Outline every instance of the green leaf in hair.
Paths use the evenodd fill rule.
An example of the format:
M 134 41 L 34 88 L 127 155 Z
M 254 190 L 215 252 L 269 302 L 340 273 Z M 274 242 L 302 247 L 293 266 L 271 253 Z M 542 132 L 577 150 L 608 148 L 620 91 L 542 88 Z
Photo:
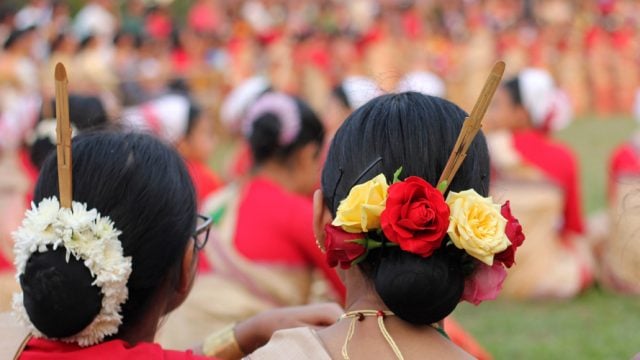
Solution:
M 444 194 L 444 193 L 448 187 L 449 183 L 445 180 L 438 184 L 437 188 L 440 192 Z
M 401 165 L 400 169 L 399 167 L 394 174 L 393 181 L 393 183 L 396 183 L 400 181 L 399 179 L 401 172 L 402 174 L 403 168 Z

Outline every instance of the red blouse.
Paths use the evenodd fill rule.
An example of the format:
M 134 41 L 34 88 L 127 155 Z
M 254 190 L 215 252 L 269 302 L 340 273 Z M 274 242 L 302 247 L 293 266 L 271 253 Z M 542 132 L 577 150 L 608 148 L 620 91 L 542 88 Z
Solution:
M 584 228 L 582 214 L 580 190 L 578 179 L 578 163 L 572 151 L 567 147 L 561 144 L 555 142 L 545 135 L 534 130 L 513 133 L 514 145 L 517 150 L 525 161 L 538 168 L 553 181 L 560 186 L 564 193 L 564 222 L 561 231 L 563 235 L 572 232 L 580 234 L 584 232 Z
M 113 359 L 132 360 L 136 359 L 145 360 L 149 359 L 168 360 L 202 360 L 211 358 L 195 355 L 190 350 L 185 352 L 162 349 L 160 345 L 153 343 L 141 343 L 135 346 L 131 346 L 121 340 L 114 340 L 108 341 L 92 346 L 83 348 L 75 344 L 70 344 L 62 342 L 43 339 L 32 338 L 19 358 L 21 360 L 68 360 L 83 359 L 102 360 Z
M 206 164 L 196 161 L 184 160 L 195 188 L 197 202 L 199 207 L 202 203 L 209 195 L 210 195 L 222 186 L 222 182 L 218 177 Z
M 247 258 L 257 262 L 262 262 L 298 266 L 313 266 L 322 270 L 325 276 L 342 298 L 344 299 L 345 289 L 336 272 L 327 265 L 325 256 L 318 248 L 314 239 L 313 228 L 313 205 L 309 198 L 288 192 L 278 185 L 264 178 L 255 178 L 246 185 L 244 195 L 239 206 L 235 242 L 236 249 Z

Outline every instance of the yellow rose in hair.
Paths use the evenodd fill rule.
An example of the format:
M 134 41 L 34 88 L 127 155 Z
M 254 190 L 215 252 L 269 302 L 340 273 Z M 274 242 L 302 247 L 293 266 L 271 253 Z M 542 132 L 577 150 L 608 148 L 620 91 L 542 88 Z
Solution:
M 368 232 L 368 230 L 380 229 L 380 214 L 384 210 L 386 202 L 388 190 L 388 185 L 385 175 L 381 174 L 362 184 L 356 186 L 351 189 L 347 197 L 341 201 L 336 213 L 336 217 L 331 225 L 342 227 L 344 231 L 352 233 Z
M 493 264 L 494 255 L 503 251 L 510 246 L 510 242 L 505 232 L 507 221 L 501 214 L 501 207 L 493 203 L 492 199 L 483 197 L 473 190 L 468 190 L 458 193 L 451 191 L 446 200 L 450 208 L 450 221 L 448 233 L 454 245 L 459 249 L 463 249 L 470 255 L 490 266 Z

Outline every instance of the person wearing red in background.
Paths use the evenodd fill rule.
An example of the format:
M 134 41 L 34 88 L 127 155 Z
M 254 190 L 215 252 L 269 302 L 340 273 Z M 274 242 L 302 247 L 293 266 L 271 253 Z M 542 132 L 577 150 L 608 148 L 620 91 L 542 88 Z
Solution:
M 640 255 L 640 241 L 638 241 L 638 222 L 636 208 L 640 199 L 637 195 L 640 181 L 640 132 L 636 131 L 628 140 L 614 149 L 609 160 L 608 189 L 609 211 L 608 229 L 602 243 L 598 248 L 598 258 L 600 265 L 599 281 L 605 287 L 614 291 L 627 294 L 640 294 L 640 270 L 637 265 L 637 260 Z M 640 119 L 640 90 L 636 95 L 636 99 L 634 112 L 636 120 Z
M 251 152 L 249 147 L 241 132 L 241 123 L 251 105 L 262 95 L 270 91 L 271 87 L 270 81 L 265 76 L 253 76 L 243 81 L 237 86 L 232 89 L 222 102 L 220 112 L 220 116 L 221 122 L 232 137 L 231 154 L 226 157 L 230 161 L 224 164 L 225 171 L 223 177 L 227 179 L 238 179 L 247 176 L 253 166 Z
M 192 103 L 189 108 L 187 128 L 185 134 L 176 144 L 177 149 L 184 159 L 195 187 L 198 204 L 202 205 L 204 200 L 222 186 L 222 182 L 214 172 L 208 167 L 207 162 L 214 149 L 214 143 L 212 123 L 205 113 L 196 105 Z
M 184 95 L 180 94 L 167 94 L 139 106 L 126 109 L 123 116 L 123 120 L 126 126 L 147 131 L 152 133 L 175 146 L 185 162 L 195 189 L 197 203 L 200 208 L 205 199 L 222 187 L 222 182 L 216 174 L 211 170 L 207 164 L 209 157 L 213 152 L 215 146 L 211 121 L 206 115 L 194 102 Z M 211 265 L 203 253 L 200 253 L 200 260 L 197 267 L 201 271 L 206 272 L 211 270 Z
M 196 0 L 190 9 L 187 16 L 187 23 L 190 28 L 197 32 L 211 35 L 220 31 L 223 24 L 221 17 L 221 13 L 220 6 L 217 0 Z
M 150 8 L 145 19 L 145 30 L 148 35 L 157 40 L 168 40 L 170 37 L 174 26 L 169 9 L 165 6 L 157 5 Z
M 274 307 L 305 304 L 313 298 L 315 273 L 326 280 L 331 295 L 342 299 L 344 288 L 334 269 L 329 267 L 324 256 L 315 244 L 312 227 L 312 201 L 305 195 L 315 190 L 320 170 L 320 155 L 324 138 L 324 130 L 320 121 L 307 104 L 296 98 L 277 92 L 271 92 L 260 97 L 250 108 L 240 126 L 251 149 L 253 167 L 247 178 L 229 184 L 205 202 L 203 212 L 210 215 L 214 222 L 210 243 L 203 251 L 213 268 L 211 273 L 200 273 L 189 298 L 182 308 L 169 318 L 158 340 L 166 347 L 180 349 L 190 346 L 192 340 L 232 322 Z
M 222 182 L 214 172 L 208 167 L 207 162 L 214 149 L 213 131 L 211 122 L 203 110 L 185 95 L 177 93 L 172 93 L 162 96 L 138 106 L 126 109 L 123 115 L 123 121 L 125 125 L 139 130 L 145 130 L 150 132 L 174 145 L 183 157 L 194 183 L 198 205 L 201 206 L 204 199 L 220 188 Z
M 620 182 L 624 181 L 624 178 L 632 178 L 640 176 L 640 133 L 636 132 L 630 139 L 614 149 L 609 160 L 608 185 L 608 198 L 610 202 L 614 202 L 616 198 L 620 195 L 617 188 Z
M 555 85 L 549 73 L 539 69 L 525 69 L 515 77 L 505 82 L 496 94 L 489 112 L 486 127 L 490 152 L 492 156 L 492 193 L 499 198 L 510 198 L 514 208 L 522 212 L 523 226 L 531 231 L 528 235 L 531 240 L 524 246 L 519 254 L 521 263 L 506 282 L 503 294 L 517 298 L 572 298 L 593 282 L 593 261 L 590 248 L 584 238 L 585 232 L 580 191 L 578 161 L 570 148 L 552 139 L 550 132 L 567 125 L 571 117 L 571 110 L 566 97 Z

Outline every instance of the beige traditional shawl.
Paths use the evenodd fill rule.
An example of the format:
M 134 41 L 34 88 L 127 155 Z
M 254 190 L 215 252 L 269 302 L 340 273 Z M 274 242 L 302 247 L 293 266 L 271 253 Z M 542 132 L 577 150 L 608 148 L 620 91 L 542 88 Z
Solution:
M 602 248 L 601 261 L 601 281 L 605 286 L 614 290 L 632 294 L 640 294 L 640 177 L 627 177 L 618 179 L 616 197 L 613 201 L 610 215 L 611 223 L 611 233 Z
M 160 330 L 157 340 L 163 347 L 173 349 L 189 349 L 199 340 L 231 323 L 243 320 L 256 314 L 275 307 L 301 305 L 308 302 L 311 295 L 312 269 L 257 263 L 246 258 L 235 249 L 234 238 L 237 222 L 238 208 L 243 195 L 239 184 L 232 184 L 223 190 L 204 206 L 205 213 L 210 214 L 217 221 L 204 252 L 216 271 L 208 274 L 198 274 L 192 290 L 185 303 L 167 317 L 166 321 Z
M 306 327 L 282 330 L 275 333 L 267 344 L 244 359 L 249 360 L 276 360 L 285 359 L 308 360 L 331 360 L 331 358 L 317 334 L 314 330 Z

